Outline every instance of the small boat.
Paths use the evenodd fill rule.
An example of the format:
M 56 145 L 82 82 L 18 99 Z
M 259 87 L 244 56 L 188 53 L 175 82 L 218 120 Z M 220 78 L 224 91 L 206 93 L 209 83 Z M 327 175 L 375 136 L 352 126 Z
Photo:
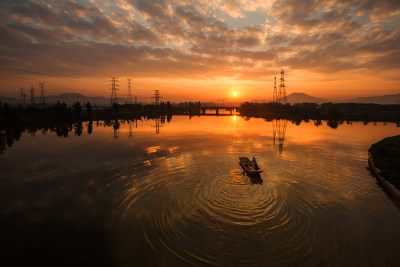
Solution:
M 260 168 L 256 169 L 253 168 L 253 166 L 252 161 L 251 161 L 246 157 L 241 157 L 239 158 L 240 162 L 239 163 L 240 165 L 246 173 L 250 174 L 255 175 L 262 173 L 264 170 Z

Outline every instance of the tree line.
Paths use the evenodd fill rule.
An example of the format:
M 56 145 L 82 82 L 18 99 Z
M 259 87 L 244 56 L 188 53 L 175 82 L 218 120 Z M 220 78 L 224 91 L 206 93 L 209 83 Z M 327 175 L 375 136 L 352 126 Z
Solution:
M 343 121 L 359 121 L 368 122 L 372 121 L 393 122 L 400 122 L 400 105 L 386 105 L 374 104 L 352 103 L 325 103 L 320 105 L 315 103 L 288 104 L 272 103 L 252 103 L 246 102 L 240 106 L 239 111 L 242 116 L 251 117 L 261 117 L 269 119 L 307 120 L 311 119 L 314 120 Z

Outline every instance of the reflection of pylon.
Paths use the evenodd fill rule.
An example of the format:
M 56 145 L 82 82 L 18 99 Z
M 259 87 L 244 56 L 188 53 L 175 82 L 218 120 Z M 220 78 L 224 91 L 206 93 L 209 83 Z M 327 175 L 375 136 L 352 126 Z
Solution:
M 159 90 L 155 90 L 154 96 L 151 98 L 153 98 L 155 99 L 154 103 L 155 105 L 159 105 L 160 103 L 160 99 L 164 97 L 161 97 Z
M 160 133 L 160 128 L 163 127 L 163 116 L 160 120 L 160 118 L 156 118 L 155 121 L 156 134 Z
M 278 145 L 280 153 L 282 153 L 284 144 L 285 136 L 287 125 L 287 120 L 273 120 L 272 125 L 273 123 L 273 143 L 275 146 L 276 137 L 278 140 Z
M 158 134 L 160 130 L 160 123 L 159 119 L 155 119 L 156 125 L 156 133 Z
M 119 90 L 115 87 L 118 87 L 117 82 L 119 81 L 115 80 L 118 78 L 116 77 L 111 77 L 112 80 L 110 80 L 111 82 L 111 96 L 110 101 L 111 107 L 114 103 L 118 104 L 117 95 L 116 90 Z

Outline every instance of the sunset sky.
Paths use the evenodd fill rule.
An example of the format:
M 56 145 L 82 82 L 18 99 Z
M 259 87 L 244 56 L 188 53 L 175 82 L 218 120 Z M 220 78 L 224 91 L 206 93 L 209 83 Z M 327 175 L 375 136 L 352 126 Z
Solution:
M 127 77 L 132 75 L 132 92 L 145 102 L 157 88 L 167 101 L 213 101 L 220 99 L 243 101 L 254 99 L 272 99 L 273 77 L 278 76 L 281 68 L 287 71 L 287 93 L 303 92 L 316 97 L 335 99 L 400 93 L 400 0 L 362 0 L 357 1 L 339 0 L 324 1 L 314 0 L 251 1 L 247 0 L 198 0 L 189 1 L 143 0 L 74 0 L 54 1 L 26 0 L 0 0 L 0 96 L 17 97 L 22 86 L 27 92 L 31 85 L 38 87 L 38 81 L 46 81 L 46 95 L 77 92 L 89 96 L 110 96 L 110 76 L 119 76 L 119 97 L 127 97 Z

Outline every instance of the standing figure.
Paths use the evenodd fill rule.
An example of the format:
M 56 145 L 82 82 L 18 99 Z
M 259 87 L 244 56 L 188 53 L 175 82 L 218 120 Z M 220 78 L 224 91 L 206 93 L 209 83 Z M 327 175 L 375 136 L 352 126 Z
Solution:
M 254 156 L 252 160 L 253 167 L 255 170 L 259 169 L 257 162 Z

